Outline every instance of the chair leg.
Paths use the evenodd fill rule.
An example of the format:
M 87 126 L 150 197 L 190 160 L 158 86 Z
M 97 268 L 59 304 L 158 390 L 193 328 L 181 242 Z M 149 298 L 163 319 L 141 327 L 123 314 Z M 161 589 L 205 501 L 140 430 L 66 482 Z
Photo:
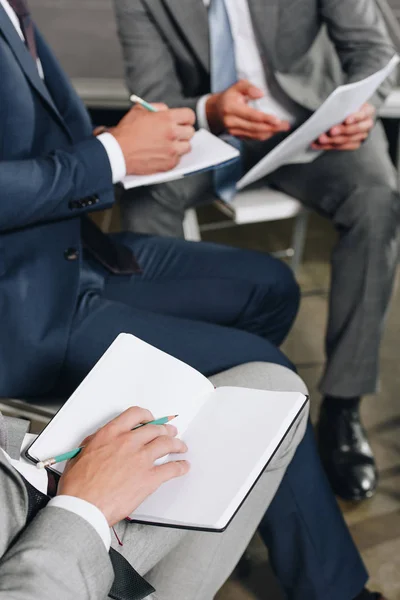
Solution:
M 201 235 L 197 217 L 196 209 L 192 208 L 187 210 L 186 210 L 184 219 L 183 223 L 183 227 L 185 240 L 190 241 L 201 241 Z
M 307 230 L 309 215 L 309 211 L 305 209 L 300 212 L 296 218 L 294 228 L 292 242 L 293 251 L 293 256 L 290 263 L 293 271 L 296 276 L 302 261 L 304 249 Z

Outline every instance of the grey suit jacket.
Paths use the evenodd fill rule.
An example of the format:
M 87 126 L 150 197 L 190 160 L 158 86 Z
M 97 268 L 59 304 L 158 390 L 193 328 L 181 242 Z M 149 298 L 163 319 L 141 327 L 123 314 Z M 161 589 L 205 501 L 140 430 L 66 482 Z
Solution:
M 395 50 L 375 0 L 248 0 L 255 32 L 269 85 L 278 85 L 281 92 L 306 109 L 314 111 L 338 84 L 358 80 L 383 67 L 394 54 Z M 195 108 L 199 97 L 210 92 L 210 74 L 207 12 L 202 0 L 114 0 L 118 29 L 124 56 L 128 86 L 131 91 L 152 101 L 163 101 L 172 106 L 189 106 Z M 390 85 L 387 81 L 372 100 L 377 107 L 390 91 Z
M 107 552 L 101 539 L 92 527 L 80 517 L 62 509 L 47 507 L 40 512 L 30 525 L 26 526 L 28 503 L 26 488 L 20 476 L 5 458 L 4 454 L 0 449 L 0 600 L 83 600 L 100 600 L 107 597 L 114 578 L 114 572 Z M 0 446 L 16 459 L 26 428 L 26 422 L 3 418 L 0 412 Z

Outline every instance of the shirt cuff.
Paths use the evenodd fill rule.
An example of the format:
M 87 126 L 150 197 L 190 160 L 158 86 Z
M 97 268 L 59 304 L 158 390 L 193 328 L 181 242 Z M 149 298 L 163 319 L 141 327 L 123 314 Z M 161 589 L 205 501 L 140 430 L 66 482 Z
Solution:
M 111 168 L 113 184 L 119 183 L 126 175 L 126 165 L 124 156 L 121 148 L 115 137 L 108 131 L 97 136 L 97 138 L 102 144 L 108 156 Z
M 110 529 L 104 514 L 94 505 L 82 499 L 66 495 L 59 495 L 49 501 L 48 506 L 53 507 L 61 508 L 70 512 L 74 513 L 87 521 L 97 532 L 105 545 L 107 552 L 109 551 L 111 544 L 111 538 Z
M 198 124 L 200 128 L 206 129 L 208 131 L 210 130 L 209 125 L 207 118 L 206 111 L 206 105 L 207 101 L 212 94 L 208 94 L 201 97 L 197 103 L 196 109 L 197 119 Z

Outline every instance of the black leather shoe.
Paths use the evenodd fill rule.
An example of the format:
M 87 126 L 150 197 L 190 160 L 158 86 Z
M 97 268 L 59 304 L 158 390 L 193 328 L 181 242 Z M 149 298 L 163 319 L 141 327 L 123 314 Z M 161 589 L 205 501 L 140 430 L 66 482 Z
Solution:
M 332 488 L 335 494 L 345 500 L 360 501 L 372 497 L 377 487 L 378 475 L 372 451 L 367 438 L 365 430 L 360 420 L 358 404 L 352 404 L 348 407 L 341 405 L 338 409 L 330 399 L 323 402 L 317 427 L 318 445 L 321 459 Z

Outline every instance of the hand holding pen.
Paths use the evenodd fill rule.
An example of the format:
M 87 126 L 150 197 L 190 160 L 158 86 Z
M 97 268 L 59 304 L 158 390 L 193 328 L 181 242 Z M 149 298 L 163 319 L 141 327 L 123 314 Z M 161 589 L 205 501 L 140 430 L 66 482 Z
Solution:
M 141 106 L 147 110 L 139 110 L 135 107 L 131 109 L 115 127 L 108 130 L 116 139 L 123 153 L 127 174 L 146 175 L 170 170 L 176 166 L 182 156 L 191 150 L 190 141 L 194 134 L 195 114 L 191 109 L 187 108 L 168 109 L 164 104 L 151 105 L 142 101 Z
M 176 460 L 160 465 L 154 465 L 156 460 L 168 454 L 184 454 L 187 450 L 186 443 L 176 438 L 177 432 L 176 428 L 170 424 L 160 425 L 148 424 L 138 428 L 146 422 L 155 420 L 153 415 L 147 410 L 134 406 L 123 413 L 81 444 L 85 447 L 75 459 L 69 462 L 58 486 L 58 493 L 83 499 L 97 506 L 105 516 L 111 527 L 131 513 L 164 482 L 183 475 L 189 471 L 189 464 L 184 460 Z

